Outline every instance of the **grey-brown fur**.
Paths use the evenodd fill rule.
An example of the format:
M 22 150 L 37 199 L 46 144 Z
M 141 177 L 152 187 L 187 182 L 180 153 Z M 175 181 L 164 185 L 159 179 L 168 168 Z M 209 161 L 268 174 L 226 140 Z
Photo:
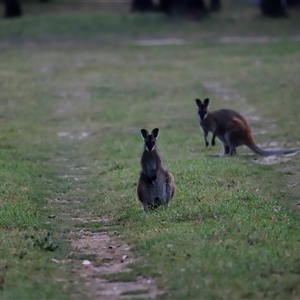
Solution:
M 173 176 L 163 165 L 160 157 L 156 149 L 157 144 L 156 140 L 158 136 L 159 130 L 158 128 L 154 128 L 150 135 L 146 129 L 141 130 L 142 137 L 144 138 L 144 150 L 142 154 L 141 161 L 141 167 L 142 169 L 139 176 L 137 187 L 137 194 L 139 199 L 143 205 L 144 212 L 148 212 L 148 208 L 155 208 L 159 206 L 164 204 L 168 205 L 173 196 L 175 192 L 175 185 Z

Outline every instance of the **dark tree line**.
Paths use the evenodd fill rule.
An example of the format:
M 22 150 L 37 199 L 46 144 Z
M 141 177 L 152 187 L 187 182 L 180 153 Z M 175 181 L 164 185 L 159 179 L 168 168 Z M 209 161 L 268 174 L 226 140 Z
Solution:
M 131 11 L 137 11 L 141 12 L 152 11 L 159 11 L 163 12 L 168 15 L 188 15 L 196 18 L 205 15 L 210 11 L 219 11 L 221 7 L 221 0 L 210 0 L 209 7 L 205 4 L 204 0 L 160 0 L 158 5 L 155 6 L 152 0 L 132 0 Z
M 287 17 L 286 9 L 285 8 L 281 0 L 261 0 L 260 4 L 260 8 L 263 15 L 271 17 Z
M 259 5 L 262 15 L 275 18 L 288 17 L 288 15 L 286 9 L 288 7 L 293 7 L 300 6 L 300 0 L 254 0 L 251 2 L 255 2 Z
M 221 6 L 221 0 L 211 0 L 207 1 L 209 5 L 203 0 L 160 0 L 158 6 L 154 5 L 152 0 L 132 0 L 131 5 L 131 10 L 134 11 L 144 12 L 149 11 L 161 11 L 168 15 L 185 15 L 196 18 L 206 15 L 211 11 L 216 11 L 220 10 Z M 287 17 L 286 7 L 300 6 L 300 0 L 252 0 L 259 5 L 261 12 L 264 16 L 273 17 Z M 250 1 L 248 0 L 242 0 L 245 1 Z
M 11 18 L 18 17 L 22 16 L 21 0 L 2 0 L 2 1 L 4 5 L 4 17 L 7 18 Z M 48 0 L 36 0 L 39 2 L 48 2 Z M 1 3 L 1 0 L 0 1 Z
M 4 17 L 8 18 L 19 17 L 22 15 L 22 11 L 20 1 L 18 0 L 3 0 L 4 6 Z
M 221 0 L 204 0 L 159 0 L 159 4 L 155 5 L 152 0 L 132 0 L 131 5 L 131 11 L 143 12 L 152 11 L 160 11 L 168 15 L 173 15 L 186 16 L 197 19 L 201 18 L 211 12 L 219 11 L 221 8 Z M 261 11 L 264 16 L 275 17 L 287 17 L 286 6 L 291 7 L 300 6 L 300 0 L 251 0 L 254 2 L 258 3 Z M 4 7 L 4 17 L 9 18 L 18 17 L 22 16 L 21 0 L 2 0 Z M 39 2 L 48 2 L 48 0 L 35 0 Z M 250 0 L 242 0 L 246 2 Z

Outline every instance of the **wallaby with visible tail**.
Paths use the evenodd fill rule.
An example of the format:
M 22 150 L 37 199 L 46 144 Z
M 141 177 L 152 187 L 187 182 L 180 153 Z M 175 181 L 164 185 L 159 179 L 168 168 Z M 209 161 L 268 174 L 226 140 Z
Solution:
M 160 157 L 156 149 L 157 145 L 157 139 L 159 132 L 159 128 L 152 129 L 151 135 L 146 129 L 141 129 L 141 134 L 144 140 L 144 150 L 142 154 L 141 161 L 141 167 L 142 169 L 139 176 L 137 187 L 137 194 L 140 201 L 143 205 L 144 212 L 148 212 L 148 208 L 155 208 L 159 206 L 164 204 L 168 205 L 173 196 L 175 192 L 175 185 L 173 176 L 163 165 Z
M 253 139 L 250 127 L 244 117 L 236 111 L 228 109 L 222 109 L 208 112 L 209 100 L 207 97 L 203 102 L 199 99 L 195 99 L 198 109 L 199 123 L 204 135 L 205 145 L 209 145 L 207 138 L 209 132 L 212 132 L 212 138 L 211 145 L 214 146 L 216 137 L 222 142 L 224 150 L 223 156 L 231 156 L 236 154 L 236 147 L 244 145 L 251 149 L 254 152 L 262 156 L 279 155 L 293 153 L 299 151 L 300 148 L 296 148 L 275 150 L 263 150 L 256 145 Z

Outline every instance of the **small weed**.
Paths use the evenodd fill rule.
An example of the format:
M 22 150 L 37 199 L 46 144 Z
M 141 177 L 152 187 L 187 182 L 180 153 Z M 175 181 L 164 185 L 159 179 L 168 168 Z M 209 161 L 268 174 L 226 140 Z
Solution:
M 52 233 L 48 232 L 44 232 L 41 236 L 37 237 L 33 236 L 34 235 L 30 236 L 30 240 L 31 240 L 33 246 L 36 247 L 40 248 L 41 250 L 50 251 L 54 251 L 59 247 L 58 244 L 53 241 Z
M 101 263 L 110 263 L 112 260 L 112 258 L 103 258 L 102 260 L 101 258 Z

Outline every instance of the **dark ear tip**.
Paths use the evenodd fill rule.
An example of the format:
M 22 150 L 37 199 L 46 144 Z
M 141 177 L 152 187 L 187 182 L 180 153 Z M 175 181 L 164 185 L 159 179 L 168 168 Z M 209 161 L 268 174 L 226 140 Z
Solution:
M 141 129 L 140 131 L 142 136 L 145 138 L 145 135 L 146 137 L 148 135 L 148 131 L 145 129 Z
M 153 135 L 156 139 L 158 137 L 159 133 L 159 128 L 154 128 L 151 133 L 151 135 Z

